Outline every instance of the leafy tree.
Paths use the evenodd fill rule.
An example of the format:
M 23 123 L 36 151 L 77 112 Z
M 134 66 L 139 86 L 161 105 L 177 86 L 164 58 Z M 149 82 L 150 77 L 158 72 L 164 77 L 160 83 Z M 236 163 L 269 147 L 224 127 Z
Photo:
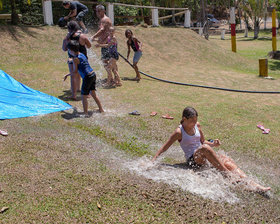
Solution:
M 257 39 L 258 37 L 260 26 L 261 21 L 265 14 L 265 9 L 264 11 L 265 5 L 265 0 L 243 0 L 242 5 L 243 3 L 243 9 L 247 16 L 253 21 L 254 33 L 254 39 Z
M 24 1 L 24 2 L 18 5 L 18 7 L 21 13 L 22 13 L 22 17 L 21 22 L 24 24 L 31 25 L 35 25 L 42 24 L 43 22 L 42 5 L 42 1 L 40 0 L 27 0 L 29 1 Z

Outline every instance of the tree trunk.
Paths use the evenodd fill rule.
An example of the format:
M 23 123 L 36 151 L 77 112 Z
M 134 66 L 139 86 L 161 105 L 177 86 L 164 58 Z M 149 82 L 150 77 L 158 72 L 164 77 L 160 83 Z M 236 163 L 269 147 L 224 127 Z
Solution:
M 264 22 L 264 30 L 268 29 L 267 28 L 267 14 L 268 0 L 265 0 L 265 9 Z
M 11 19 L 11 23 L 14 25 L 18 25 L 19 21 L 19 18 L 17 13 L 16 12 L 16 7 L 15 0 L 10 0 L 11 6 L 11 12 L 12 10 Z
M 242 21 L 241 10 L 242 9 L 238 8 L 238 15 L 240 24 L 240 28 L 242 31 Z
M 200 0 L 201 15 L 201 26 L 203 26 L 206 16 L 205 18 L 205 1 L 204 0 Z
M 254 26 L 254 39 L 258 39 L 259 30 L 260 26 L 259 28 L 259 22 L 255 17 Z

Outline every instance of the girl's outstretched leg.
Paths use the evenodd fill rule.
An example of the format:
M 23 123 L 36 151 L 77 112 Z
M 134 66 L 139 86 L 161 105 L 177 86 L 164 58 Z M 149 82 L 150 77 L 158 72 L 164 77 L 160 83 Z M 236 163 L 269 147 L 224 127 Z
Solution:
M 219 155 L 220 159 L 224 164 L 227 169 L 234 174 L 241 178 L 244 178 L 248 176 L 239 168 L 238 167 L 234 161 L 229 157 L 225 155 Z
M 224 164 L 219 158 L 216 153 L 209 145 L 205 144 L 203 144 L 200 148 L 196 150 L 194 154 L 194 158 L 195 162 L 199 165 L 203 165 L 206 163 L 206 159 L 207 160 L 217 169 L 223 172 L 227 172 L 229 171 Z
M 241 170 L 231 158 L 225 155 L 219 155 L 220 159 L 224 164 L 227 169 L 234 175 L 233 178 L 235 177 L 237 178 L 236 182 L 242 182 L 246 184 L 249 188 L 249 190 L 252 190 L 258 192 L 266 192 L 270 190 L 272 188 L 268 187 L 265 187 L 259 184 L 254 181 L 249 179 L 245 173 Z

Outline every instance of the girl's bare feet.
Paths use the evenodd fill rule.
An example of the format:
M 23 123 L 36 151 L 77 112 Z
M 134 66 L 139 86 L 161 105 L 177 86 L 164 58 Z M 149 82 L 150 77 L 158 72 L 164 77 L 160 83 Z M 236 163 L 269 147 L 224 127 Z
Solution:
M 256 183 L 253 181 L 250 182 L 251 186 L 255 189 L 252 190 L 255 190 L 257 192 L 264 193 L 272 189 L 270 187 L 266 187 L 262 186 L 261 185 Z

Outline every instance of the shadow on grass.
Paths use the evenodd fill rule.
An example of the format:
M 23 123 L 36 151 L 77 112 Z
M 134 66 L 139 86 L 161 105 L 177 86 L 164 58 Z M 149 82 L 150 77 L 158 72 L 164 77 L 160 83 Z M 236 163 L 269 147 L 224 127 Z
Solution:
M 269 69 L 273 71 L 275 71 L 279 70 L 280 72 L 280 61 L 270 61 L 269 65 Z
M 60 112 L 62 113 L 61 116 L 64 119 L 69 120 L 77 118 L 89 118 L 94 114 L 100 113 L 99 110 L 89 111 L 88 112 L 88 116 L 85 116 L 83 112 L 78 112 L 76 107 L 74 107 L 73 110 L 73 112 L 71 113 L 64 111 Z
M 18 42 L 21 43 L 20 38 L 24 38 L 24 36 L 19 32 L 21 31 L 29 36 L 33 37 L 33 38 L 37 39 L 37 35 L 38 33 L 33 30 L 30 29 L 35 27 L 29 26 L 25 26 L 21 25 L 22 26 L 8 25 L 2 25 L 0 27 L 3 33 L 4 32 L 8 32 L 12 38 L 13 39 Z M 36 27 L 38 29 L 40 29 L 40 27 Z
M 64 90 L 63 93 L 63 95 L 58 96 L 58 98 L 64 101 L 81 101 L 82 97 L 81 99 L 81 96 L 77 96 L 76 99 L 76 100 L 71 97 L 72 93 L 71 90 Z
M 146 77 L 143 77 L 143 74 L 142 77 L 140 81 L 138 81 L 134 78 L 126 77 L 122 77 L 121 80 L 125 81 L 129 81 L 140 82 L 142 80 L 153 81 L 157 81 L 157 80 Z
M 262 37 L 255 39 L 252 37 L 253 38 L 247 37 L 241 37 L 243 38 L 238 38 L 238 41 L 259 41 L 257 40 L 262 41 L 272 41 L 272 38 L 270 37 Z

